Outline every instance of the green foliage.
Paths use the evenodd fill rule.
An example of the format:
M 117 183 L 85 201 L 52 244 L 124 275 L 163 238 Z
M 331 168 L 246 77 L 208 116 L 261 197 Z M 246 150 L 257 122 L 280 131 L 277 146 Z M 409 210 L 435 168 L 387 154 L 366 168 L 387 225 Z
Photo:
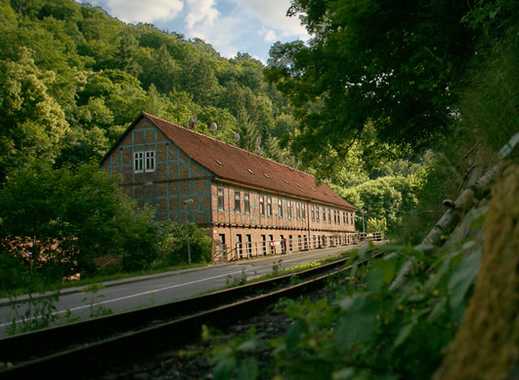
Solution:
M 17 303 L 15 298 L 11 298 L 11 312 L 12 320 L 6 331 L 8 335 L 12 335 L 37 330 L 48 327 L 59 318 L 56 313 L 59 296 L 59 291 L 55 292 L 51 295 L 33 294 L 32 291 L 28 293 L 28 300 L 21 303 Z
M 61 107 L 49 93 L 48 88 L 55 80 L 54 73 L 41 70 L 36 66 L 28 49 L 21 48 L 17 61 L 0 60 L 0 108 L 1 112 L 0 121 L 0 179 L 1 182 L 8 171 L 14 167 L 18 167 L 35 160 L 52 160 L 59 154 L 59 145 L 68 129 L 68 125 Z
M 420 185 L 411 177 L 401 177 L 385 176 L 373 180 L 369 180 L 357 186 L 341 190 L 340 194 L 351 202 L 357 207 L 366 211 L 366 219 L 369 227 L 371 219 L 371 228 L 376 224 L 380 227 L 386 225 L 389 231 L 393 231 L 401 220 L 403 214 L 416 206 L 417 202 L 416 193 Z M 358 223 L 363 223 L 359 218 Z
M 352 261 L 353 268 L 346 278 L 328 288 L 329 298 L 293 300 L 284 300 L 279 307 L 293 322 L 286 334 L 271 341 L 272 351 L 272 362 L 270 366 L 276 377 L 287 379 L 421 379 L 430 378 L 442 358 L 443 350 L 452 338 L 460 322 L 479 267 L 481 250 L 468 254 L 462 250 L 440 256 L 426 256 L 407 247 L 386 247 L 376 249 L 386 251 L 383 258 L 370 258 L 370 252 L 359 253 Z M 236 351 L 225 345 L 226 352 L 232 359 L 232 368 L 237 368 L 254 355 L 232 354 Z M 390 286 L 410 264 L 412 268 L 405 283 L 393 291 Z M 235 339 L 244 341 L 246 336 Z
M 197 119 L 197 130 L 236 145 L 234 134 L 239 130 L 237 119 L 244 118 L 252 135 L 260 135 L 258 153 L 269 155 L 268 141 L 277 139 L 273 134 L 277 114 L 286 114 L 287 106 L 278 92 L 263 82 L 263 64 L 246 54 L 239 54 L 235 59 L 224 59 L 209 45 L 198 39 L 190 41 L 177 34 L 163 32 L 150 25 L 127 25 L 109 16 L 100 8 L 70 0 L 43 0 L 39 1 L 0 1 L 0 135 L 0 183 L 8 171 L 34 157 L 52 162 L 56 159 L 57 166 L 82 164 L 91 160 L 99 160 L 134 118 L 142 111 L 148 111 L 186 126 L 192 118 Z M 216 133 L 207 128 L 214 122 L 218 127 Z M 275 158 L 286 159 L 286 155 L 280 154 Z
M 486 67 L 477 66 L 473 74 L 473 67 L 491 46 L 499 43 L 509 35 L 511 40 L 517 38 L 516 27 L 519 11 L 516 0 L 482 0 L 471 3 L 438 1 L 388 2 L 377 0 L 360 1 L 346 0 L 335 0 L 324 2 L 293 0 L 289 14 L 300 16 L 309 31 L 315 34 L 310 44 L 300 42 L 277 43 L 272 46 L 266 76 L 289 98 L 299 122 L 295 127 L 293 150 L 308 166 L 330 165 L 345 156 L 350 145 L 363 136 L 370 122 L 374 124 L 379 134 L 379 142 L 390 142 L 419 151 L 433 147 L 438 140 L 451 134 L 460 118 L 474 125 L 481 125 L 493 135 L 509 135 L 510 130 L 517 130 L 517 119 L 512 117 L 517 111 L 514 93 L 516 81 L 506 81 L 515 77 L 517 42 L 501 47 L 501 58 L 490 59 Z M 460 103 L 468 102 L 464 90 L 470 76 L 474 83 L 471 87 L 476 91 L 470 102 L 460 109 Z M 499 112 L 499 104 L 504 105 L 507 112 Z M 479 107 L 483 101 L 488 107 Z
M 168 266 L 188 263 L 188 245 L 189 243 L 191 254 L 191 259 L 193 263 L 203 263 L 210 262 L 212 258 L 212 241 L 208 233 L 205 229 L 201 228 L 194 224 L 178 224 L 177 223 L 161 223 L 160 242 L 160 256 L 154 266 Z
M 79 272 L 89 274 L 96 272 L 95 258 L 99 256 L 122 256 L 125 269 L 142 269 L 158 256 L 159 251 L 157 226 L 153 219 L 150 210 L 137 210 L 135 205 L 122 192 L 114 179 L 110 178 L 94 165 L 86 165 L 79 167 L 76 171 L 66 168 L 55 170 L 44 164 L 13 171 L 0 191 L 0 216 L 2 223 L 0 240 L 4 249 L 19 260 L 24 260 L 29 263 L 34 271 L 43 274 L 50 279 L 59 280 L 64 276 Z
M 214 365 L 213 378 L 221 380 L 233 379 L 242 380 L 255 380 L 259 378 L 259 368 L 258 361 L 251 356 L 262 348 L 261 341 L 258 340 L 254 329 L 250 329 L 245 335 L 229 341 L 224 345 L 219 346 L 214 349 L 211 359 Z

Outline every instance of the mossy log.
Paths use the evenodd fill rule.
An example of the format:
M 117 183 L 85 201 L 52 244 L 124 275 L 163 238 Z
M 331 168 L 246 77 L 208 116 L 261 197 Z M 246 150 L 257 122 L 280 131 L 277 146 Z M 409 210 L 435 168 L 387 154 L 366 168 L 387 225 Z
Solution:
M 480 271 L 476 283 L 474 293 L 470 301 L 462 323 L 455 338 L 449 347 L 443 362 L 434 377 L 435 380 L 506 380 L 519 378 L 519 165 L 509 165 L 493 189 L 491 202 L 485 225 L 485 238 L 484 253 Z

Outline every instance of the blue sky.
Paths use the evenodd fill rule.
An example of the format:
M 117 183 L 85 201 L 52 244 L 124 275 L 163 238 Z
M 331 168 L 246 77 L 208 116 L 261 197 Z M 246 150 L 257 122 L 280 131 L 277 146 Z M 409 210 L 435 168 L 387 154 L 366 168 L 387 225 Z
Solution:
M 290 4 L 290 0 L 79 0 L 103 7 L 113 16 L 130 23 L 144 22 L 151 23 L 164 30 L 179 32 L 184 34 L 188 38 L 200 38 L 211 44 L 222 55 L 226 57 L 232 57 L 238 52 L 245 52 L 265 62 L 268 56 L 268 50 L 275 41 L 290 41 L 298 39 L 308 40 L 308 35 L 297 17 L 286 17 L 286 12 Z

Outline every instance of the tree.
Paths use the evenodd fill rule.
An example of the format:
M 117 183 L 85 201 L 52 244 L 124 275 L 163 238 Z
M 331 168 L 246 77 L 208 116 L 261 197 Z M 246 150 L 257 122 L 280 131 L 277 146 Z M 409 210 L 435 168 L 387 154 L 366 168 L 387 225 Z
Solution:
M 89 275 L 96 271 L 95 258 L 99 256 L 122 256 L 124 268 L 131 270 L 145 268 L 158 256 L 160 243 L 157 223 L 153 221 L 153 213 L 147 209 L 141 210 L 120 190 L 116 179 L 109 177 L 94 164 L 81 166 L 74 170 L 68 168 L 52 169 L 49 165 L 39 163 L 32 166 L 13 171 L 0 191 L 0 245 L 12 255 L 23 258 L 24 246 L 30 245 L 30 260 L 35 271 L 49 273 L 55 279 L 78 272 Z
M 0 183 L 9 170 L 35 160 L 52 162 L 59 152 L 60 143 L 69 129 L 64 113 L 58 103 L 48 94 L 48 85 L 53 83 L 56 75 L 52 72 L 41 71 L 35 64 L 28 49 L 22 48 L 17 62 L 6 60 L 0 61 L 0 107 L 2 111 L 0 117 Z
M 473 52 L 472 36 L 460 20 L 468 12 L 468 5 L 462 2 L 428 1 L 399 1 L 388 3 L 381 0 L 358 1 L 348 0 L 335 0 L 324 3 L 304 0 L 293 0 L 290 14 L 303 13 L 305 26 L 314 36 L 310 44 L 295 42 L 285 44 L 275 43 L 271 49 L 266 76 L 289 97 L 301 122 L 297 139 L 304 150 L 308 162 L 319 161 L 321 145 L 329 145 L 340 152 L 359 136 L 370 119 L 375 125 L 382 140 L 413 145 L 417 149 L 427 147 L 438 136 L 446 133 L 455 114 L 456 97 L 454 90 Z

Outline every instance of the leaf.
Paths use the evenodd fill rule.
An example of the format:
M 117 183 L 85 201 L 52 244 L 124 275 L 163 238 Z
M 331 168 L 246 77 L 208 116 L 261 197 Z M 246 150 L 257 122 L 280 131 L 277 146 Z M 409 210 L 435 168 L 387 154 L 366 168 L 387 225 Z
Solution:
M 247 358 L 242 360 L 238 369 L 236 378 L 239 380 L 256 380 L 259 375 L 259 367 L 256 359 L 252 358 Z
M 377 318 L 379 307 L 376 300 L 366 295 L 361 295 L 350 299 L 346 299 L 342 300 L 343 308 L 346 307 L 346 315 L 342 317 L 338 325 L 336 336 L 336 341 L 337 345 L 341 351 L 348 351 L 356 345 L 368 342 L 375 335 L 377 324 Z
M 478 248 L 469 255 L 464 256 L 460 263 L 458 265 L 456 269 L 450 277 L 448 284 L 448 289 L 450 297 L 450 305 L 454 310 L 461 306 L 468 291 L 473 283 L 476 276 L 479 270 L 482 252 L 481 248 Z
M 391 257 L 393 258 L 379 260 L 374 263 L 369 270 L 367 276 L 367 286 L 370 291 L 380 291 L 384 286 L 388 286 L 394 278 L 397 271 L 398 257 Z
M 348 380 L 353 379 L 355 372 L 354 368 L 348 367 L 347 367 L 333 373 L 333 380 Z
M 306 330 L 305 322 L 299 320 L 292 324 L 287 332 L 286 341 L 286 347 L 287 351 L 291 351 L 295 350 L 302 338 Z
M 250 352 L 256 350 L 257 346 L 257 342 L 256 339 L 252 338 L 250 339 L 249 339 L 240 344 L 238 348 L 238 351 L 243 352 Z
M 404 326 L 400 331 L 393 344 L 393 348 L 396 348 L 403 344 L 411 334 L 416 324 L 415 320 L 405 325 Z

